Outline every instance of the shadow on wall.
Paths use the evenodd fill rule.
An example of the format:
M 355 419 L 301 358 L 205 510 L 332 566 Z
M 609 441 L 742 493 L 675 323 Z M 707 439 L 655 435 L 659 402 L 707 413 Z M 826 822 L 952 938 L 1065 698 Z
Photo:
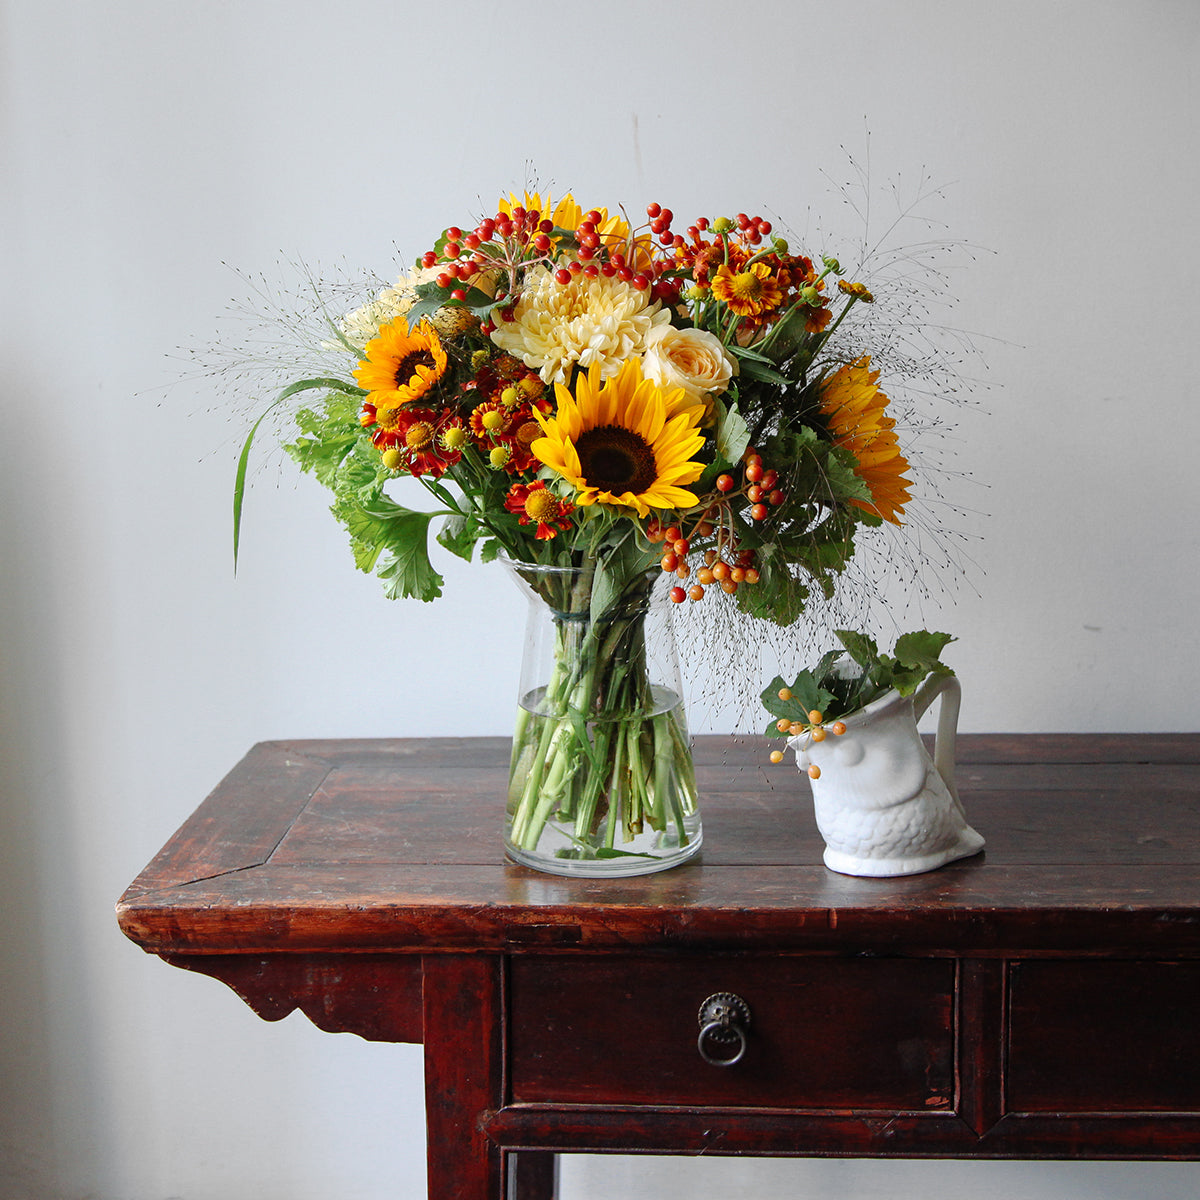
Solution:
M 5 461 L 0 465 L 0 692 L 0 979 L 0 1070 L 5 1096 L 0 1108 L 0 1196 L 41 1196 L 39 1182 L 56 1177 L 54 1164 L 71 1155 L 71 1146 L 87 1145 L 93 1154 L 96 1139 L 87 1114 L 94 1113 L 95 1074 L 82 1004 L 76 1002 L 87 981 L 71 967 L 82 955 L 78 889 L 71 866 L 77 859 L 70 803 L 69 756 L 64 750 L 64 686 L 70 647 L 63 625 L 66 604 L 53 602 L 55 565 L 46 548 L 62 544 L 49 527 L 55 514 L 44 502 L 44 483 L 30 480 L 23 456 L 26 443 L 13 432 L 2 440 Z M 75 1109 L 70 1115 L 56 1111 L 55 1096 L 72 1095 Z M 69 1081 L 65 1094 L 58 1081 Z

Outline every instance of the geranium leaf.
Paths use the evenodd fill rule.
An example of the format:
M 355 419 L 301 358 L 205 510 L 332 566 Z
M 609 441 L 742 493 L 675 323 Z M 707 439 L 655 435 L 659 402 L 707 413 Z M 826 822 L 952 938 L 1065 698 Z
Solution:
M 350 533 L 356 564 L 362 571 L 372 571 L 384 551 L 391 555 L 376 572 L 386 585 L 385 592 L 388 598 L 409 597 L 429 601 L 441 596 L 443 579 L 433 568 L 428 555 L 428 527 L 435 514 L 408 510 L 381 496 L 372 505 L 363 505 L 343 496 L 333 505 L 333 511 Z
M 878 662 L 879 653 L 876 643 L 867 635 L 853 630 L 836 630 L 835 634 L 841 642 L 852 659 L 867 670 Z
M 443 577 L 433 568 L 429 558 L 427 537 L 431 514 L 403 511 L 388 516 L 389 537 L 387 545 L 393 556 L 376 574 L 386 583 L 385 593 L 391 600 L 399 597 L 416 598 L 427 602 L 442 596 Z
M 447 517 L 436 537 L 439 544 L 466 561 L 471 562 L 475 546 L 483 531 L 478 521 L 463 514 L 458 514 Z
M 945 665 L 940 662 L 940 654 L 945 647 L 956 639 L 952 635 L 940 632 L 914 631 L 903 635 L 897 640 L 894 653 L 897 660 L 908 666 L 920 667 L 926 672 Z

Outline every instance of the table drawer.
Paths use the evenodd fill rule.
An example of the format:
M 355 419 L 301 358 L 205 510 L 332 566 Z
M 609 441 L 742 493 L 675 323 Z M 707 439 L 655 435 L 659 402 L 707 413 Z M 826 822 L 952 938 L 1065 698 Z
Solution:
M 753 1106 L 830 1110 L 946 1110 L 954 1105 L 954 961 L 941 959 L 850 959 L 740 955 L 683 957 L 514 956 L 510 973 L 510 1080 L 513 1101 L 705 1106 Z M 751 1012 L 744 1056 L 733 1066 L 712 1066 L 700 1055 L 698 1014 L 706 997 L 724 991 L 744 998 Z
M 1011 1112 L 1106 1113 L 1163 1111 L 1200 1112 L 1200 962 L 1101 961 L 1018 961 L 1010 965 L 1006 1103 Z

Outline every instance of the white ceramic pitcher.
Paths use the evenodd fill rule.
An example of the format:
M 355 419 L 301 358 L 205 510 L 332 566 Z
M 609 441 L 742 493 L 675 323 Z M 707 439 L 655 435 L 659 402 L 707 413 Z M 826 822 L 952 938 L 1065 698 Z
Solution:
M 810 779 L 818 827 L 826 843 L 824 862 L 830 870 L 854 876 L 888 877 L 922 873 L 981 851 L 985 839 L 968 825 L 954 783 L 955 745 L 961 690 L 956 676 L 935 674 L 911 698 L 890 691 L 843 720 L 847 731 L 815 742 L 808 732 L 788 739 L 802 771 L 815 764 L 820 776 Z M 942 696 L 933 760 L 918 734 L 917 721 L 938 696 Z

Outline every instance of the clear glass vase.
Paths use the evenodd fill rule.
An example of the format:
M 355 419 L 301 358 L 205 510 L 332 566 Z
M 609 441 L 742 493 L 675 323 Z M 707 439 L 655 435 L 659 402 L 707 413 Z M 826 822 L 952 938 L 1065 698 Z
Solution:
M 507 854 L 519 863 L 553 874 L 600 877 L 637 875 L 663 870 L 687 860 L 699 850 L 702 833 L 694 771 L 682 701 L 679 660 L 660 569 L 620 578 L 594 561 L 580 568 L 506 563 L 530 602 L 510 771 L 505 840 Z

